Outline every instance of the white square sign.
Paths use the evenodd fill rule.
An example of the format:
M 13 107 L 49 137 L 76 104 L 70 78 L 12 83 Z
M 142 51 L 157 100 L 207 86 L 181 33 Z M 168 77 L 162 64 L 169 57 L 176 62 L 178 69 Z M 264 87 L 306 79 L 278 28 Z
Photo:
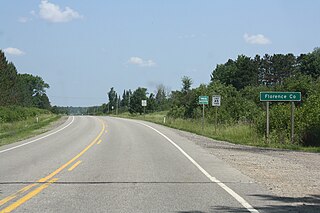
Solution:
M 212 97 L 212 106 L 220 106 L 221 104 L 221 96 L 219 95 L 215 95 L 213 96 Z
M 142 100 L 142 106 L 145 107 L 147 106 L 147 100 Z

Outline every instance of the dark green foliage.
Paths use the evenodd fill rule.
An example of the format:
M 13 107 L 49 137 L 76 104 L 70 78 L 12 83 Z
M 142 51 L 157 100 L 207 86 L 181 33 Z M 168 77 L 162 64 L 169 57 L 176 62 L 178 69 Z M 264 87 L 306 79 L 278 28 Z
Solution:
M 307 146 L 320 146 L 320 79 L 318 79 L 310 82 L 309 89 L 306 94 L 307 98 L 306 99 L 303 103 L 298 115 L 299 123 L 299 128 L 300 138 L 302 143 Z
M 320 146 L 320 79 L 320 49 L 316 48 L 312 53 L 301 55 L 297 58 L 292 54 L 284 54 L 265 55 L 261 58 L 258 54 L 254 59 L 241 55 L 235 60 L 230 59 L 224 64 L 217 65 L 211 76 L 211 82 L 208 86 L 202 85 L 195 89 L 195 97 L 202 95 L 221 95 L 222 101 L 218 116 L 219 123 L 226 123 L 244 122 L 255 126 L 260 135 L 265 135 L 266 126 L 265 103 L 259 101 L 259 93 L 263 91 L 298 91 L 302 93 L 302 101 L 295 103 L 295 142 L 307 146 Z M 290 133 L 291 129 L 290 120 L 290 103 L 276 103 L 274 102 L 270 104 L 270 135 L 273 141 L 277 143 L 286 143 L 290 142 Z M 177 100 L 181 100 L 181 93 L 175 92 L 173 98 L 173 106 L 169 115 L 177 117 L 186 117 L 186 113 L 187 107 Z M 206 116 L 209 122 L 213 122 L 215 119 L 214 107 L 206 107 Z M 193 115 L 201 116 L 201 106 L 194 106 Z
M 147 89 L 145 88 L 140 88 L 140 87 L 134 91 L 131 97 L 130 101 L 130 105 L 129 112 L 132 113 L 137 113 L 141 114 L 145 111 L 144 110 L 141 103 L 142 103 L 142 100 L 147 100 L 147 95 L 146 93 Z
M 313 52 L 311 53 L 305 54 L 301 54 L 298 58 L 299 68 L 302 74 L 310 75 L 314 78 L 316 78 L 320 77 L 320 48 L 315 48 Z
M 180 117 L 180 114 L 183 113 L 183 117 L 186 118 L 196 118 L 196 110 L 198 105 L 197 100 L 197 95 L 195 90 L 191 90 L 192 80 L 191 78 L 184 76 L 182 79 L 182 87 L 181 91 L 173 91 L 171 95 L 172 103 L 172 105 L 177 107 L 174 107 L 169 111 L 169 115 L 173 117 Z
M 122 96 L 122 100 L 120 101 L 120 105 L 121 111 L 127 111 L 129 109 L 130 105 L 130 101 L 132 94 L 131 90 L 126 91 L 125 89 Z
M 115 109 L 117 107 L 118 99 L 117 93 L 115 91 L 113 87 L 112 87 L 108 93 L 108 94 L 110 109 Z
M 156 110 L 156 102 L 155 95 L 152 93 L 151 93 L 148 98 L 147 101 L 147 111 L 148 113 L 153 112 Z
M 256 62 L 248 57 L 243 55 L 239 55 L 236 61 L 234 61 L 230 59 L 225 64 L 221 65 L 217 65 L 216 69 L 212 72 L 211 77 L 211 81 L 213 82 L 218 80 L 219 81 L 227 85 L 232 85 L 238 90 L 243 88 L 246 86 L 253 86 L 258 84 L 258 66 Z
M 38 115 L 43 114 L 47 114 L 51 113 L 49 111 L 37 108 L 33 108 L 27 107 L 29 108 L 19 106 L 15 106 L 3 107 L 0 106 L 0 123 L 12 122 L 25 120 L 29 118 L 34 117 L 34 118 Z
M 211 81 L 219 81 L 227 85 L 233 85 L 238 91 L 248 86 L 252 86 L 265 85 L 270 86 L 281 85 L 285 79 L 293 75 L 297 72 L 298 64 L 296 57 L 292 54 L 283 55 L 281 54 L 276 54 L 272 56 L 266 54 L 261 58 L 258 54 L 253 60 L 249 57 L 243 55 L 239 55 L 236 61 L 230 59 L 224 64 L 216 66 L 211 75 Z
M 155 97 L 155 109 L 158 111 L 162 111 L 171 109 L 170 108 L 170 101 L 168 96 L 168 92 L 166 92 L 166 89 L 164 85 L 161 84 L 157 86 L 156 96 Z
M 3 52 L 0 49 L 0 106 L 13 106 L 11 105 L 30 107 L 36 107 L 44 109 L 50 109 L 50 102 L 45 92 L 45 90 L 50 86 L 44 82 L 42 78 L 38 76 L 34 76 L 30 74 L 18 74 L 18 73 L 13 63 L 8 63 Z
M 190 89 L 192 85 L 193 82 L 191 78 L 187 76 L 183 76 L 185 77 L 182 77 L 182 90 L 180 91 L 185 92 L 191 91 L 190 90 Z

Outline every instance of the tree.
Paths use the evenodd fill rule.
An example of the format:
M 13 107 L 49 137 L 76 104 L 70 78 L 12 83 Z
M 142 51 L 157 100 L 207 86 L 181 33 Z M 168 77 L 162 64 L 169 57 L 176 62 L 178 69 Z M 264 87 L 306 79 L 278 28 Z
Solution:
M 0 106 L 5 106 L 17 104 L 17 101 L 15 87 L 17 83 L 17 71 L 13 63 L 8 63 L 4 54 L 0 49 Z
M 48 111 L 51 107 L 49 99 L 47 95 L 45 94 L 41 94 L 43 95 L 37 94 L 39 95 L 34 96 L 34 106 L 38 108 L 44 109 L 48 109 Z
M 218 81 L 227 85 L 232 85 L 239 90 L 247 86 L 252 85 L 257 85 L 258 83 L 258 65 L 256 61 L 251 59 L 251 58 L 243 55 L 239 55 L 236 61 L 229 59 L 225 64 L 221 65 L 217 65 L 216 69 L 212 71 L 211 77 L 211 82 Z
M 233 85 L 233 80 L 237 71 L 237 67 L 235 62 L 231 59 L 229 59 L 225 64 L 217 65 L 215 69 L 212 73 L 211 76 L 211 82 L 213 82 L 218 81 L 227 85 Z
M 154 112 L 156 109 L 156 102 L 155 95 L 152 93 L 151 93 L 148 98 L 147 101 L 147 108 L 148 112 Z
M 171 96 L 172 100 L 173 108 L 170 110 L 169 115 L 176 117 L 193 118 L 194 116 L 194 110 L 196 109 L 197 105 L 196 95 L 195 90 L 191 90 L 192 80 L 191 78 L 184 76 L 182 79 L 182 87 L 181 91 L 173 91 Z
M 182 92 L 186 92 L 190 91 L 192 84 L 193 83 L 191 78 L 186 76 L 185 76 L 183 77 L 182 78 Z
M 165 85 L 161 84 L 157 86 L 157 89 L 155 97 L 156 110 L 161 110 L 159 111 L 167 110 L 169 107 L 166 91 Z
M 126 91 L 125 89 L 122 96 L 122 99 L 120 103 L 120 108 L 121 106 L 122 110 L 127 111 L 125 110 L 129 109 L 130 105 L 130 99 L 132 94 L 131 90 Z
M 139 88 L 134 91 L 131 97 L 130 101 L 130 105 L 129 112 L 132 113 L 138 113 L 142 114 L 144 110 L 141 103 L 142 103 L 142 100 L 147 100 L 146 90 L 148 89 L 139 87 Z
M 320 76 L 320 48 L 315 48 L 313 52 L 308 54 L 301 54 L 298 58 L 297 60 L 299 65 L 299 69 L 301 73 L 312 76 L 314 78 L 319 78 Z
M 19 95 L 18 99 L 20 104 L 23 106 L 30 107 L 32 106 L 37 107 L 46 107 L 51 104 L 50 103 L 48 98 L 46 95 L 46 88 L 50 88 L 48 84 L 44 82 L 42 78 L 38 76 L 34 76 L 30 74 L 19 74 L 18 77 L 17 92 L 18 90 Z
M 110 91 L 108 93 L 109 103 L 108 103 L 111 109 L 112 109 L 112 106 L 114 110 L 116 108 L 117 102 L 118 97 L 116 91 L 115 92 L 114 87 L 111 87 Z
M 40 108 L 49 109 L 50 107 L 50 103 L 49 99 L 46 94 L 46 90 L 49 86 L 42 78 L 38 76 L 34 76 L 30 74 L 18 74 L 16 68 L 12 62 L 8 63 L 3 52 L 0 49 L 0 106 L 5 106 L 16 105 L 30 107 L 36 107 Z
M 237 72 L 236 70 L 234 78 L 232 81 L 232 85 L 239 90 L 242 89 L 247 86 L 256 86 L 258 83 L 258 67 L 257 67 L 255 62 L 249 57 L 243 55 L 239 55 L 236 61 Z

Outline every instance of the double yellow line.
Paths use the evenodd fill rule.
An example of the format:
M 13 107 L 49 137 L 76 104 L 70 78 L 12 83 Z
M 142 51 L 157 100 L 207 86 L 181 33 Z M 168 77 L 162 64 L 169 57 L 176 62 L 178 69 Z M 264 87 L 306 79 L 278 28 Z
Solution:
M 99 139 L 101 137 L 105 130 L 105 125 L 103 121 L 99 119 L 99 120 L 102 124 L 102 129 L 96 138 L 84 149 L 78 154 L 66 163 L 47 176 L 36 181 L 36 183 L 31 184 L 21 189 L 15 193 L 5 198 L 0 201 L 0 206 L 1 206 L 17 197 L 25 192 L 38 185 L 41 184 L 39 187 L 32 191 L 7 207 L 1 210 L 0 209 L 0 213 L 8 213 L 19 207 L 21 205 L 35 196 L 50 185 L 58 180 L 58 178 L 52 178 L 55 176 L 75 161 L 79 158 L 95 144 Z M 74 168 L 82 162 L 78 161 L 77 163 L 72 166 Z

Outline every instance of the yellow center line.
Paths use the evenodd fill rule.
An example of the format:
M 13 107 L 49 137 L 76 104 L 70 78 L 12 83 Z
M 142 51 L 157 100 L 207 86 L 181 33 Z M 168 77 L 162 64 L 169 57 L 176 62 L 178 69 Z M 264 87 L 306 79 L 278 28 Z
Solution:
M 72 166 L 67 170 L 70 171 L 71 171 L 79 165 L 82 161 L 78 160 L 80 161 L 77 162 Z
M 21 198 L 17 201 L 12 204 L 4 209 L 0 211 L 0 213 L 8 213 L 12 211 L 24 203 L 29 200 L 33 197 L 40 193 L 40 192 L 46 188 L 51 184 L 57 181 L 59 179 L 55 178 L 53 179 L 52 179 L 48 182 L 44 184 L 41 185 L 41 186 L 30 192 L 28 194 Z
M 27 191 L 33 187 L 39 184 L 35 183 L 33 184 L 31 184 L 21 189 L 15 193 L 5 198 L 0 201 L 0 206 L 6 203 L 15 198 L 21 194 Z
M 102 129 L 98 135 L 89 145 L 73 158 L 56 170 L 47 176 L 38 180 L 37 183 L 31 184 L 27 186 L 15 193 L 7 197 L 0 201 L 1 203 L 1 205 L 0 206 L 11 200 L 15 198 L 20 194 L 27 191 L 38 184 L 39 183 L 46 183 L 42 185 L 46 185 L 45 189 L 46 188 L 47 188 L 49 182 L 47 182 L 48 180 L 52 178 L 59 173 L 68 166 L 75 161 L 80 157 L 89 149 L 94 145 L 101 136 L 105 130 L 105 123 L 101 120 L 99 119 L 102 124 Z M 3 210 L 0 211 L 0 213 L 9 212 L 10 212 L 25 202 L 30 199 L 34 196 L 36 196 L 39 192 L 38 193 L 34 193 L 30 195 L 30 193 L 28 194 L 29 196 L 34 195 L 28 199 L 24 200 L 21 200 L 22 198 L 16 202 L 12 204 L 8 207 Z M 11 206 L 16 206 L 16 207 L 10 210 L 6 210 Z M 20 201 L 24 201 L 21 203 L 20 202 L 18 206 L 15 204 Z M 41 187 L 41 186 L 40 186 L 38 189 Z M 41 191 L 43 190 L 42 188 Z
M 101 140 L 100 140 L 96 143 L 99 144 L 103 141 Z
M 97 137 L 83 150 L 77 155 L 65 164 L 63 165 L 59 168 L 47 176 L 38 180 L 37 182 L 41 182 L 40 183 L 48 181 L 50 179 L 59 173 L 68 166 L 76 160 L 81 156 L 89 149 L 94 145 L 103 133 L 105 129 L 105 124 L 102 122 L 103 127 L 101 131 Z

